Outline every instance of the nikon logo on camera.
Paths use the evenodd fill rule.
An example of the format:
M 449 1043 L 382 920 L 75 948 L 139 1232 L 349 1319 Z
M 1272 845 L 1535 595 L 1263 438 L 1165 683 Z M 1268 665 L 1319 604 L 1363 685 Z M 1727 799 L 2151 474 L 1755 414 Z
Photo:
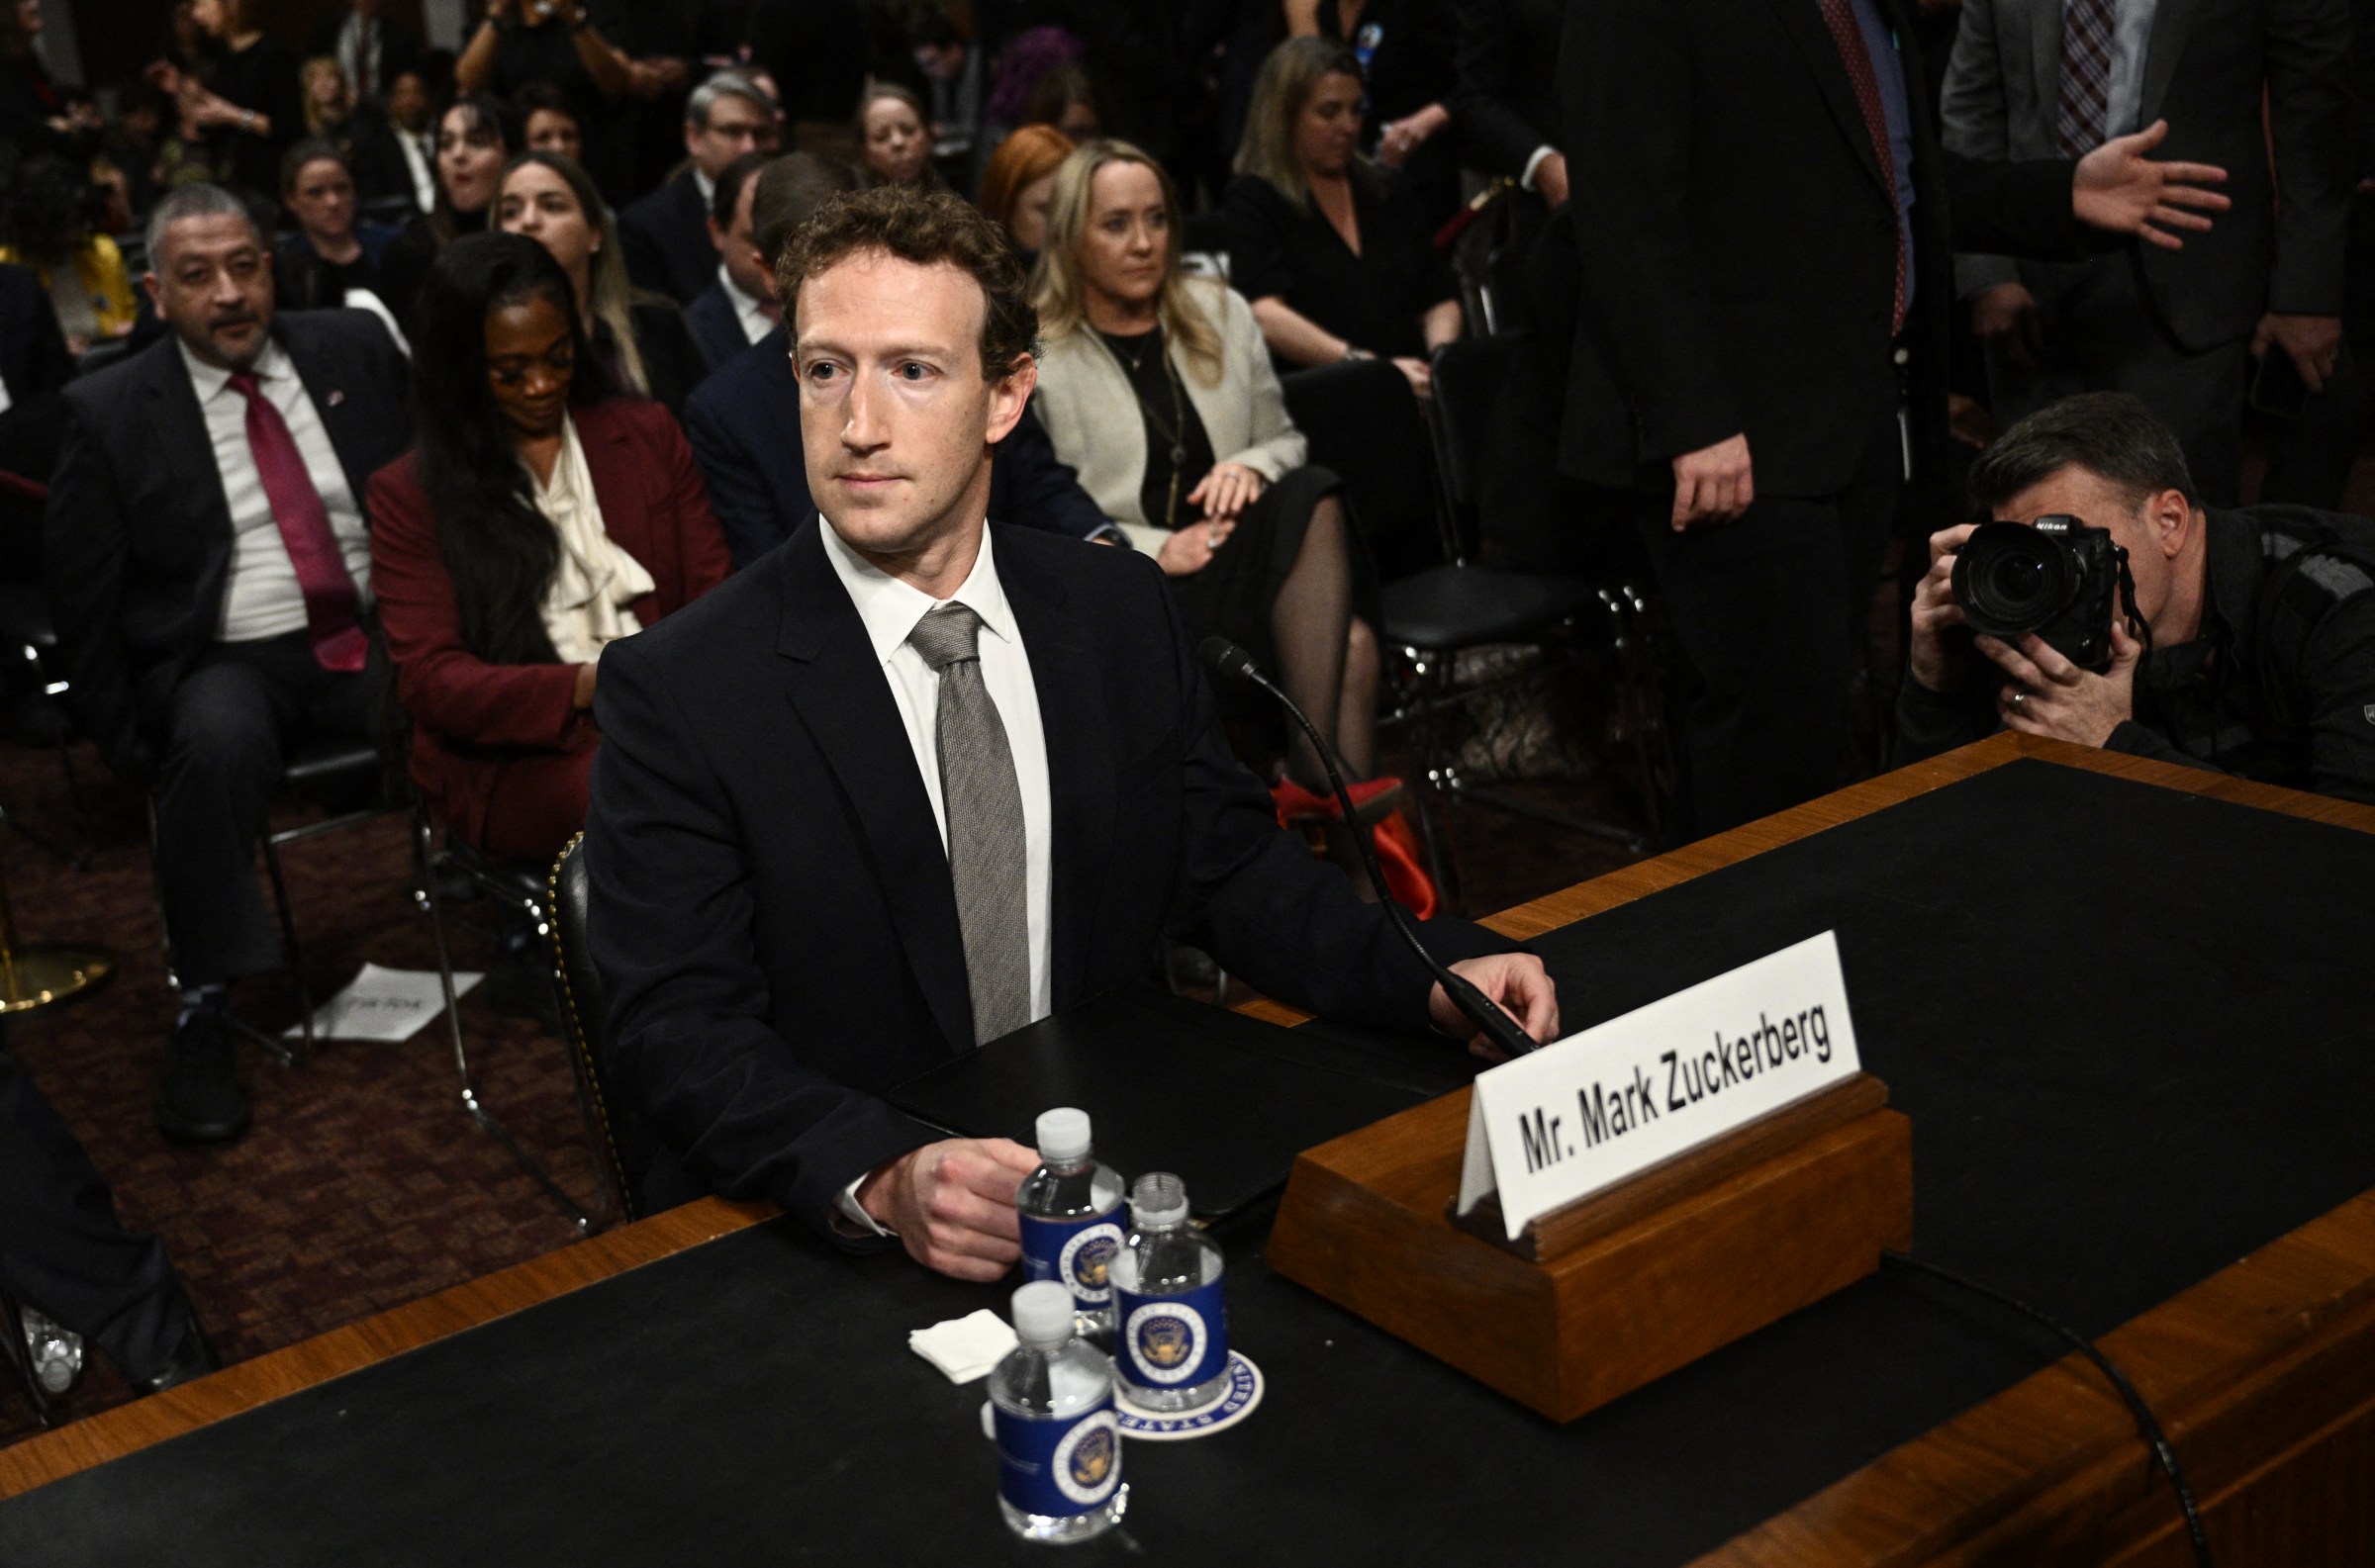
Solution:
M 2047 514 L 2029 524 L 2002 521 L 1979 524 L 1957 552 L 1950 586 L 1970 630 L 2014 644 L 2035 633 L 2079 669 L 2107 671 L 2112 659 L 2111 618 L 2123 602 L 2133 602 L 2134 589 L 2126 550 L 2112 541 L 2111 533 L 2067 514 Z

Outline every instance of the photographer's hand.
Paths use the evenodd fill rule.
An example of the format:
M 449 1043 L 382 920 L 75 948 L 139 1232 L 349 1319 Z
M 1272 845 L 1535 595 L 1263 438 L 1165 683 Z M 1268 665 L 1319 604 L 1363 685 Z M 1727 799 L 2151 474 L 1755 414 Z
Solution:
M 2115 728 L 2134 716 L 2134 674 L 2144 650 L 2116 615 L 2111 626 L 2113 657 L 2109 670 L 2099 675 L 2078 668 L 2035 634 L 2023 638 L 2018 649 L 1990 636 L 1977 637 L 1974 645 L 2012 679 L 1998 696 L 1998 714 L 2008 729 L 2097 748 L 2105 745 Z
M 1932 566 L 1917 586 L 1911 608 L 1909 650 L 1910 674 L 1923 688 L 1940 693 L 1962 684 L 1967 658 L 1949 634 L 1949 628 L 1962 625 L 1965 617 L 1953 597 L 1951 578 L 1957 552 L 1976 527 L 1964 523 L 1934 534 L 1929 541 Z

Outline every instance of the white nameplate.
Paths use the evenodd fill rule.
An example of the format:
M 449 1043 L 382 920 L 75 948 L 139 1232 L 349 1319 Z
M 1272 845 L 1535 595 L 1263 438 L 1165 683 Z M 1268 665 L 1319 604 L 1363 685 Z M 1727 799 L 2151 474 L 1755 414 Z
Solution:
M 1497 1189 L 1509 1240 L 1537 1217 L 1856 1073 L 1858 1059 L 1834 933 L 1827 932 L 1495 1067 L 1475 1079 L 1458 1210 L 1463 1216 Z

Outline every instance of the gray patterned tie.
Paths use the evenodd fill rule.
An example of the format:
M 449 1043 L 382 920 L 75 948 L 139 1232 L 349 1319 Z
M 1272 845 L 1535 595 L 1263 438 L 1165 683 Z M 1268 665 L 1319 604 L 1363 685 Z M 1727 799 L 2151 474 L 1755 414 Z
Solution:
M 945 602 L 927 612 L 907 640 L 940 676 L 935 732 L 951 871 L 964 947 L 977 1045 L 1031 1022 L 1032 1000 L 1026 898 L 1026 844 L 1021 795 L 1004 727 L 984 684 L 977 648 L 981 617 L 961 603 Z

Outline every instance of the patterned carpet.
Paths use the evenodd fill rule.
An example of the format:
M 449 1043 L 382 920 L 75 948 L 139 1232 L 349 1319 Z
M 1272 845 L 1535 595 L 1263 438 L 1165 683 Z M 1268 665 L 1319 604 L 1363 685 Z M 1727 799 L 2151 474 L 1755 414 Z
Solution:
M 0 744 L 0 805 L 17 821 L 54 839 L 90 838 L 87 866 L 73 868 L 14 833 L 0 834 L 0 861 L 22 940 L 106 944 L 124 959 L 117 980 L 91 998 L 13 1021 L 9 1041 L 111 1181 L 125 1223 L 161 1238 L 225 1360 L 243 1359 L 567 1245 L 575 1233 L 557 1207 L 461 1109 L 452 1053 L 440 1019 L 399 1046 L 330 1042 L 311 1060 L 284 1069 L 253 1046 L 242 1046 L 242 1074 L 255 1106 L 252 1132 L 229 1149 L 187 1150 L 168 1145 L 153 1131 L 153 1098 L 173 1001 L 164 985 L 140 800 L 111 784 L 86 747 L 76 754 L 87 825 L 80 829 L 55 753 L 21 743 Z M 393 814 L 283 852 L 298 929 L 317 998 L 345 983 L 362 964 L 433 969 L 432 934 L 409 896 L 408 819 Z M 481 1098 L 569 1190 L 591 1201 L 597 1175 L 581 1134 L 563 1046 L 530 1023 L 499 1017 L 475 994 L 461 1008 Z M 1610 844 L 1472 809 L 1459 818 L 1471 908 L 1493 910 L 1598 874 L 1628 859 Z M 234 1002 L 239 1014 L 276 1031 L 297 1019 L 295 988 L 279 975 L 244 982 Z M 127 1386 L 94 1354 L 91 1370 L 60 1404 L 61 1420 L 85 1416 L 128 1398 Z M 1617 791 L 1590 784 L 1520 786 L 1536 802 L 1623 817 Z M 38 1430 L 22 1390 L 0 1379 L 0 1446 Z M 464 933 L 455 954 L 462 968 L 486 968 L 488 943 Z

